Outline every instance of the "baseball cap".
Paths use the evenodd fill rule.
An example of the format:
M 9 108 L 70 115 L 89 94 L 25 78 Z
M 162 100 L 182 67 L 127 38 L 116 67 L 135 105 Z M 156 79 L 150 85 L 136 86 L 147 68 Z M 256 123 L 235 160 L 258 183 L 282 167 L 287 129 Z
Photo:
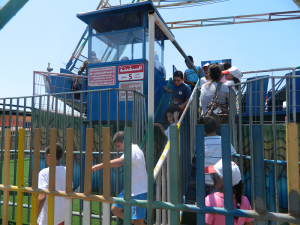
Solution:
M 207 63 L 205 64 L 204 64 L 202 68 L 207 67 L 211 64 Z
M 226 75 L 230 73 L 231 74 L 238 79 L 240 80 L 238 81 L 241 81 L 241 77 L 243 76 L 241 72 L 237 67 L 233 66 L 230 68 L 230 69 L 222 71 L 223 72 L 221 73 Z
M 216 173 L 220 176 L 223 177 L 223 170 L 222 159 L 221 159 L 214 165 L 207 167 L 205 167 L 205 173 Z M 234 186 L 238 184 L 240 182 L 241 178 L 241 174 L 239 168 L 235 163 L 231 161 L 232 177 L 232 185 Z

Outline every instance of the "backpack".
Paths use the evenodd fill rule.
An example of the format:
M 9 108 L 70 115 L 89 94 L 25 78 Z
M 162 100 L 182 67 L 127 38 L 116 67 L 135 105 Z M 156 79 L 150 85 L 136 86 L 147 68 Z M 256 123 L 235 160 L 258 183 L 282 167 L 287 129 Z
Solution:
M 216 127 L 219 128 L 220 128 L 220 124 L 229 124 L 229 117 L 228 104 L 221 104 L 216 101 L 217 98 L 218 100 L 218 97 L 222 83 L 220 82 L 217 87 L 213 98 L 212 100 L 207 107 L 207 109 L 204 114 L 206 116 L 208 116 L 213 117 L 216 123 Z

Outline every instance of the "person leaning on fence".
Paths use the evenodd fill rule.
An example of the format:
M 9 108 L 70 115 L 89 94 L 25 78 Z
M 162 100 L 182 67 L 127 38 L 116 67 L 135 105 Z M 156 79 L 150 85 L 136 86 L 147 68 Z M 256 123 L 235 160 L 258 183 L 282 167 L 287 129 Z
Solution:
M 131 145 L 132 159 L 131 196 L 132 199 L 139 200 L 147 200 L 147 176 L 145 160 L 143 152 L 136 143 Z M 131 215 L 132 223 L 136 225 L 144 225 L 144 218 L 146 218 L 146 208 L 139 207 L 135 206 L 132 206 L 132 213 Z M 124 151 L 124 131 L 119 131 L 114 135 L 113 140 L 114 145 L 117 146 L 119 151 Z M 111 208 L 113 214 L 119 218 L 124 219 L 124 205 L 118 204 L 114 204 Z M 120 158 L 114 159 L 110 161 L 110 167 L 119 167 L 124 165 L 124 153 Z M 103 168 L 103 163 L 92 166 L 92 171 L 94 172 Z M 117 196 L 120 198 L 124 198 L 124 190 Z
M 183 112 L 189 100 L 191 93 L 191 91 L 187 84 L 186 85 L 183 81 L 183 73 L 180 71 L 176 71 L 173 75 L 173 81 L 172 90 L 167 89 L 166 85 L 165 87 L 164 85 L 163 88 L 166 92 L 168 92 L 172 94 L 173 102 L 171 106 L 175 107 L 181 112 Z
M 199 103 L 200 107 L 199 111 L 200 115 L 198 116 L 204 116 L 207 109 L 207 107 L 211 102 L 216 92 L 216 89 L 219 83 L 221 84 L 221 86 L 219 92 L 218 97 L 215 101 L 221 104 L 226 104 L 224 103 L 228 102 L 229 96 L 229 90 L 227 86 L 226 85 L 222 85 L 220 82 L 221 75 L 222 75 L 220 67 L 218 64 L 213 64 L 209 66 L 209 71 L 210 79 L 211 79 L 208 83 L 204 84 L 201 88 L 201 93 Z
M 59 162 L 62 157 L 63 152 L 61 144 L 56 143 L 56 153 L 55 186 L 55 190 L 65 191 L 66 185 L 66 168 L 63 166 L 59 166 Z M 38 214 L 39 216 L 37 222 L 38 225 L 48 225 L 48 196 L 43 194 L 39 194 L 38 199 Z M 65 197 L 55 197 L 54 204 L 54 225 L 63 225 L 65 216 Z M 40 171 L 38 177 L 38 189 L 49 189 L 49 167 Z M 46 162 L 49 166 L 50 158 L 50 146 L 45 148 L 46 154 Z
M 241 82 L 241 77 L 243 76 L 241 72 L 237 67 L 233 66 L 230 69 L 222 71 L 222 74 L 224 74 L 227 81 L 226 83 L 223 83 L 228 86 L 231 85 L 236 84 Z M 235 92 L 236 94 L 238 91 L 238 86 L 232 86 L 232 88 Z
M 165 120 L 169 122 L 170 125 L 175 125 L 179 122 L 178 121 L 180 114 L 176 107 L 169 107 L 166 111 L 164 117 Z M 163 125 L 159 123 L 154 123 L 154 127 L 155 126 L 159 127 L 161 131 L 168 139 L 169 142 L 169 125 L 167 129 L 164 129 Z
M 205 167 L 212 166 L 210 165 L 215 165 L 221 158 L 222 160 L 222 152 L 221 137 L 216 134 L 216 124 L 213 117 L 205 116 L 200 118 L 200 124 L 204 124 L 205 140 L 204 138 L 205 158 Z M 214 193 L 216 190 L 213 181 L 210 176 L 210 174 L 205 174 L 205 182 L 206 192 L 207 194 Z M 231 159 L 233 162 L 233 155 L 237 153 L 236 152 L 232 145 L 231 146 Z
M 212 179 L 214 182 L 214 186 L 217 187 L 219 191 L 209 195 L 205 199 L 205 206 L 224 208 L 224 197 L 223 174 L 223 170 L 222 159 L 214 165 L 205 168 L 205 172 L 211 174 Z M 238 166 L 233 162 L 231 162 L 232 176 L 233 200 L 233 204 L 235 209 L 252 210 L 251 206 L 246 196 L 243 196 L 244 184 L 241 178 L 241 174 Z M 209 214 L 205 214 L 205 225 L 225 225 L 225 215 Z M 234 225 L 240 225 L 244 224 L 247 225 L 254 225 L 253 218 L 235 217 L 234 220 Z
M 187 85 L 188 84 L 192 91 L 193 91 L 194 88 L 199 78 L 199 77 L 195 71 L 193 69 L 188 63 L 186 59 L 185 62 L 185 63 L 188 68 L 188 69 L 185 70 L 184 75 L 184 81 Z M 201 76 L 201 68 L 199 66 L 195 66 L 196 69 L 199 73 Z M 192 56 L 188 56 L 189 60 L 194 64 L 193 58 Z

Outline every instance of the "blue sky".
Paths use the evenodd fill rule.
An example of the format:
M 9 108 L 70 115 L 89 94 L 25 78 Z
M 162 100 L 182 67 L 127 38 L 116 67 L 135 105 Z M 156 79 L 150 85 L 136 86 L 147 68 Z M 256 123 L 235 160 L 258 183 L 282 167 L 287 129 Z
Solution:
M 93 11 L 100 1 L 96 0 L 85 1 L 71 0 L 60 1 L 58 0 L 46 1 L 30 0 L 0 32 L 0 63 L 1 67 L 0 74 L 2 83 L 0 91 L 0 97 L 32 96 L 33 84 L 33 71 L 45 71 L 49 61 L 56 72 L 65 65 L 61 61 L 67 63 L 86 26 L 76 16 L 77 12 Z M 200 65 L 201 61 L 208 60 L 226 59 L 231 58 L 234 65 L 243 71 L 252 70 L 269 69 L 300 66 L 300 45 L 299 41 L 300 33 L 300 20 L 290 20 L 286 21 L 219 26 L 173 30 L 174 37 L 188 55 L 192 55 L 196 65 Z M 174 9 L 159 9 L 160 13 L 166 22 L 242 15 L 285 11 L 300 10 L 292 0 L 230 0 L 224 2 L 208 5 L 190 7 Z M 171 43 L 167 42 L 165 48 L 165 66 L 167 73 L 167 77 L 171 77 L 173 64 L 180 70 L 186 69 L 183 58 Z M 120 0 L 110 0 L 111 5 L 118 5 Z M 0 0 L 1 6 L 5 0 Z M 126 0 L 121 3 L 130 3 Z

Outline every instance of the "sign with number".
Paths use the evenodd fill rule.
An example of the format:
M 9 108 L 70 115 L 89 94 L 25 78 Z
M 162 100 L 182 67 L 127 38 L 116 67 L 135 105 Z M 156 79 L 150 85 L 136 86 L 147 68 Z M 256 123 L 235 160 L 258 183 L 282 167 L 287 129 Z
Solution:
M 144 80 L 144 64 L 142 63 L 138 64 L 134 64 L 118 66 L 118 80 L 119 82 L 122 81 L 141 80 Z

